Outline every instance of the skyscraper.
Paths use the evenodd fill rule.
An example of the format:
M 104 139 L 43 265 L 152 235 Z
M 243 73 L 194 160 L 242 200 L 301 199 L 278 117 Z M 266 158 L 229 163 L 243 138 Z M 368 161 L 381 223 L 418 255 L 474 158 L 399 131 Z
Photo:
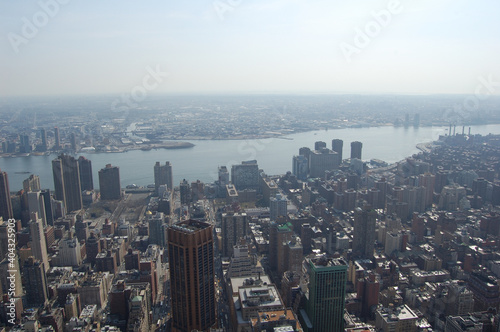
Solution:
M 23 189 L 25 192 L 36 191 L 40 191 L 41 189 L 39 176 L 37 175 L 31 174 L 28 178 L 23 181 Z
M 297 155 L 299 156 L 293 156 L 292 172 L 299 180 L 306 181 L 309 170 L 308 160 L 305 156 L 301 155 Z
M 221 226 L 222 230 L 222 242 L 221 255 L 224 257 L 231 257 L 233 253 L 233 247 L 238 243 L 239 239 L 247 235 L 248 219 L 246 213 L 223 213 Z
M 189 184 L 186 179 L 183 179 L 180 183 L 179 187 L 180 191 L 180 201 L 182 205 L 188 205 L 191 201 L 191 189 Z
M 105 168 L 101 169 L 99 172 L 99 185 L 101 197 L 101 200 L 116 200 L 121 198 L 121 189 L 120 182 L 119 167 L 111 166 L 111 164 L 107 164 Z
M 47 138 L 46 130 L 43 128 L 42 128 L 40 134 L 41 136 L 41 140 L 40 151 L 47 151 L 48 147 Z
M 10 196 L 10 192 L 8 178 L 7 173 L 0 170 L 0 216 L 5 220 L 9 220 L 7 219 L 13 218 L 13 212 L 11 200 Z
M 270 197 L 270 217 L 271 221 L 276 221 L 277 218 L 281 216 L 286 218 L 287 214 L 287 199 L 280 194 L 278 194 L 274 197 Z
M 20 141 L 19 152 L 22 153 L 30 153 L 32 150 L 32 146 L 31 144 L 29 135 L 25 134 L 21 134 L 23 135 L 20 135 Z
M 249 161 L 244 161 L 240 164 L 232 165 L 231 172 L 231 183 L 235 186 L 237 190 L 252 189 L 258 189 L 259 185 L 259 174 L 258 165 L 256 160 Z
M 362 143 L 358 141 L 353 141 L 355 142 L 351 142 L 351 159 L 357 158 L 355 159 L 361 159 L 362 155 Z
M 285 259 L 285 248 L 283 244 L 291 240 L 293 233 L 292 227 L 294 227 L 289 223 L 280 225 L 275 222 L 271 222 L 269 229 L 269 260 L 271 269 L 275 271 L 283 271 L 283 268 L 280 267 L 284 265 Z
M 195 329 L 205 331 L 212 327 L 216 326 L 216 308 L 213 239 L 212 226 L 208 223 L 192 220 L 187 220 L 171 226 L 168 230 L 168 248 L 170 268 L 172 315 L 172 331 L 177 332 L 189 332 Z
M 323 148 L 326 148 L 326 142 L 322 141 L 316 141 L 314 147 L 315 150 L 319 150 Z
M 36 259 L 40 260 L 44 264 L 45 272 L 51 267 L 49 265 L 48 256 L 44 231 L 42 220 L 38 218 L 36 212 L 32 216 L 31 222 L 29 224 L 31 240 L 31 247 L 33 255 Z
M 80 173 L 81 189 L 82 191 L 89 190 L 94 190 L 93 181 L 92 169 L 91 160 L 88 159 L 82 156 L 80 156 L 78 160 Z
M 330 259 L 323 256 L 312 258 L 307 258 L 307 264 L 309 275 L 309 298 L 306 305 L 306 311 L 315 332 L 321 332 L 344 331 L 344 313 L 345 291 L 347 279 L 347 265 L 345 261 L 341 259 Z
M 230 177 L 230 176 L 226 166 L 219 166 L 218 169 L 218 177 L 219 185 L 222 186 L 226 186 L 228 183 L 229 185 Z
M 77 152 L 78 148 L 78 144 L 76 135 L 75 133 L 71 133 L 70 135 L 70 139 L 71 149 L 76 152 Z
M 78 160 L 68 155 L 61 154 L 58 158 L 53 160 L 52 163 L 54 182 L 55 192 L 56 199 L 63 201 L 67 212 L 79 210 L 82 208 L 82 201 L 79 165 Z
M 330 170 L 336 169 L 340 164 L 340 160 L 339 155 L 335 152 L 329 149 L 325 148 L 321 148 L 320 150 L 311 151 L 309 159 L 309 167 L 310 177 L 325 178 L 325 171 Z
M 58 150 L 61 149 L 60 140 L 60 134 L 59 129 L 58 127 L 54 127 L 54 146 L 54 150 Z
M 332 150 L 336 152 L 339 156 L 340 161 L 342 162 L 343 152 L 343 140 L 339 139 L 333 139 L 332 142 Z
M 373 255 L 374 250 L 375 234 L 375 228 L 376 224 L 377 212 L 369 207 L 362 208 L 364 209 L 358 208 L 355 210 L 354 221 L 353 252 L 354 255 L 358 257 L 371 258 Z
M 155 191 L 157 195 L 158 193 L 158 189 L 160 185 L 167 185 L 168 189 L 173 190 L 173 179 L 172 166 L 170 162 L 166 160 L 165 165 L 161 165 L 160 162 L 156 162 L 155 166 L 154 167 L 154 173 Z
M 54 219 L 54 217 L 52 205 L 52 201 L 51 194 L 49 189 L 43 189 L 45 190 L 41 190 L 41 194 L 43 197 L 45 207 L 45 211 L 46 221 L 47 225 L 53 225 Z
M 152 244 L 156 244 L 162 247 L 165 247 L 166 241 L 165 231 L 168 225 L 165 221 L 165 216 L 163 212 L 157 212 L 153 215 L 149 210 L 147 213 L 147 217 L 149 229 L 149 242 Z
M 26 291 L 26 301 L 30 307 L 36 307 L 43 306 L 46 302 L 48 298 L 48 294 L 46 274 L 46 268 L 44 265 L 44 263 L 36 259 L 31 255 L 25 262 L 23 269 L 23 274 L 22 278 L 24 287 Z
M 34 192 L 28 192 L 27 194 L 28 206 L 29 215 L 32 216 L 34 212 L 39 217 L 42 221 L 44 228 L 47 224 L 45 209 L 44 197 L 39 190 Z

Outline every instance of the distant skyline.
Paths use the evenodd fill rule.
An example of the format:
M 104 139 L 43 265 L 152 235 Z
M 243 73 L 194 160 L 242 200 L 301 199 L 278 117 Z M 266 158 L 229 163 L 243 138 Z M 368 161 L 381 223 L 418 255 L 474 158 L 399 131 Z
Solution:
M 479 2 L 444 0 L 440 1 L 370 0 L 343 1 L 309 0 L 218 0 L 179 2 L 149 1 L 76 1 L 66 0 L 12 1 L 2 0 L 0 6 L 0 97 L 110 94 L 117 95 L 134 93 L 141 98 L 156 94 L 292 93 L 296 94 L 323 93 L 367 94 L 476 94 L 482 78 L 490 81 L 488 87 L 482 86 L 480 94 L 500 94 L 500 22 L 497 17 L 500 10 L 500 2 L 489 0 Z

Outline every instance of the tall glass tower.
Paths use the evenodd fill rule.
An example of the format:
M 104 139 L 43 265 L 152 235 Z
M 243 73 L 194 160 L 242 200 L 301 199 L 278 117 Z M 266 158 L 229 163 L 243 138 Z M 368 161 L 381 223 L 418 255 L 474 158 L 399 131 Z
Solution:
M 344 331 L 344 325 L 345 289 L 346 288 L 348 264 L 342 259 L 332 259 L 325 256 L 321 256 L 313 258 L 308 258 L 307 262 L 309 270 L 309 297 L 306 307 L 306 311 L 313 328 L 313 332 L 321 332 Z

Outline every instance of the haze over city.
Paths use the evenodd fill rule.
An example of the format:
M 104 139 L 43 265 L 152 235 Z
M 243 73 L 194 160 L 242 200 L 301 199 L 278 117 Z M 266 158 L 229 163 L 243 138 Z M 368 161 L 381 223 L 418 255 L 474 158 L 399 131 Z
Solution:
M 500 23 L 497 17 L 500 7 L 498 1 L 486 0 L 479 3 L 462 0 L 425 1 L 269 1 L 221 0 L 176 2 L 150 1 L 145 3 L 130 1 L 55 1 L 57 6 L 42 6 L 36 1 L 0 1 L 0 96 L 122 94 L 142 83 L 150 68 L 167 74 L 148 94 L 171 93 L 337 93 L 384 94 L 474 94 L 481 76 L 496 83 L 500 76 L 500 46 L 498 34 Z M 481 94 L 499 94 L 498 84 L 492 90 L 482 89 Z
M 212 0 L 200 1 L 60 0 L 0 1 L 0 332 L 198 332 L 500 332 L 500 20 L 499 1 L 431 0 Z

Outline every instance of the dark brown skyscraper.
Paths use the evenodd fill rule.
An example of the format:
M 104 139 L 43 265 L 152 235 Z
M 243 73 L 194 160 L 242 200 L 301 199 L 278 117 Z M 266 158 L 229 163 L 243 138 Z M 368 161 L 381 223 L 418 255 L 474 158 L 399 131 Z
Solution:
M 78 160 L 80 173 L 81 189 L 82 191 L 87 190 L 92 190 L 94 189 L 93 184 L 93 180 L 92 169 L 91 160 L 89 160 L 82 156 L 80 156 Z
M 105 168 L 101 169 L 99 172 L 99 185 L 101 197 L 101 200 L 117 200 L 121 198 L 121 189 L 120 182 L 119 167 L 113 166 L 111 164 L 107 164 Z
M 8 178 L 7 173 L 0 170 L 0 215 L 3 219 L 5 221 L 13 217 L 13 212 L 11 200 L 10 196 L 10 192 Z
M 357 158 L 355 159 L 361 159 L 362 155 L 362 143 L 358 141 L 353 141 L 355 142 L 351 142 L 351 159 Z
M 57 159 L 52 160 L 53 175 L 54 179 L 55 195 L 56 199 L 63 201 L 67 212 L 79 210 L 82 208 L 82 200 L 80 178 L 78 160 L 68 155 L 61 154 Z
M 168 230 L 168 247 L 170 268 L 172 315 L 172 332 L 189 332 L 195 329 L 205 331 L 216 325 L 216 301 L 215 296 L 213 239 L 212 226 L 208 223 L 192 220 L 187 220 L 171 226 Z

